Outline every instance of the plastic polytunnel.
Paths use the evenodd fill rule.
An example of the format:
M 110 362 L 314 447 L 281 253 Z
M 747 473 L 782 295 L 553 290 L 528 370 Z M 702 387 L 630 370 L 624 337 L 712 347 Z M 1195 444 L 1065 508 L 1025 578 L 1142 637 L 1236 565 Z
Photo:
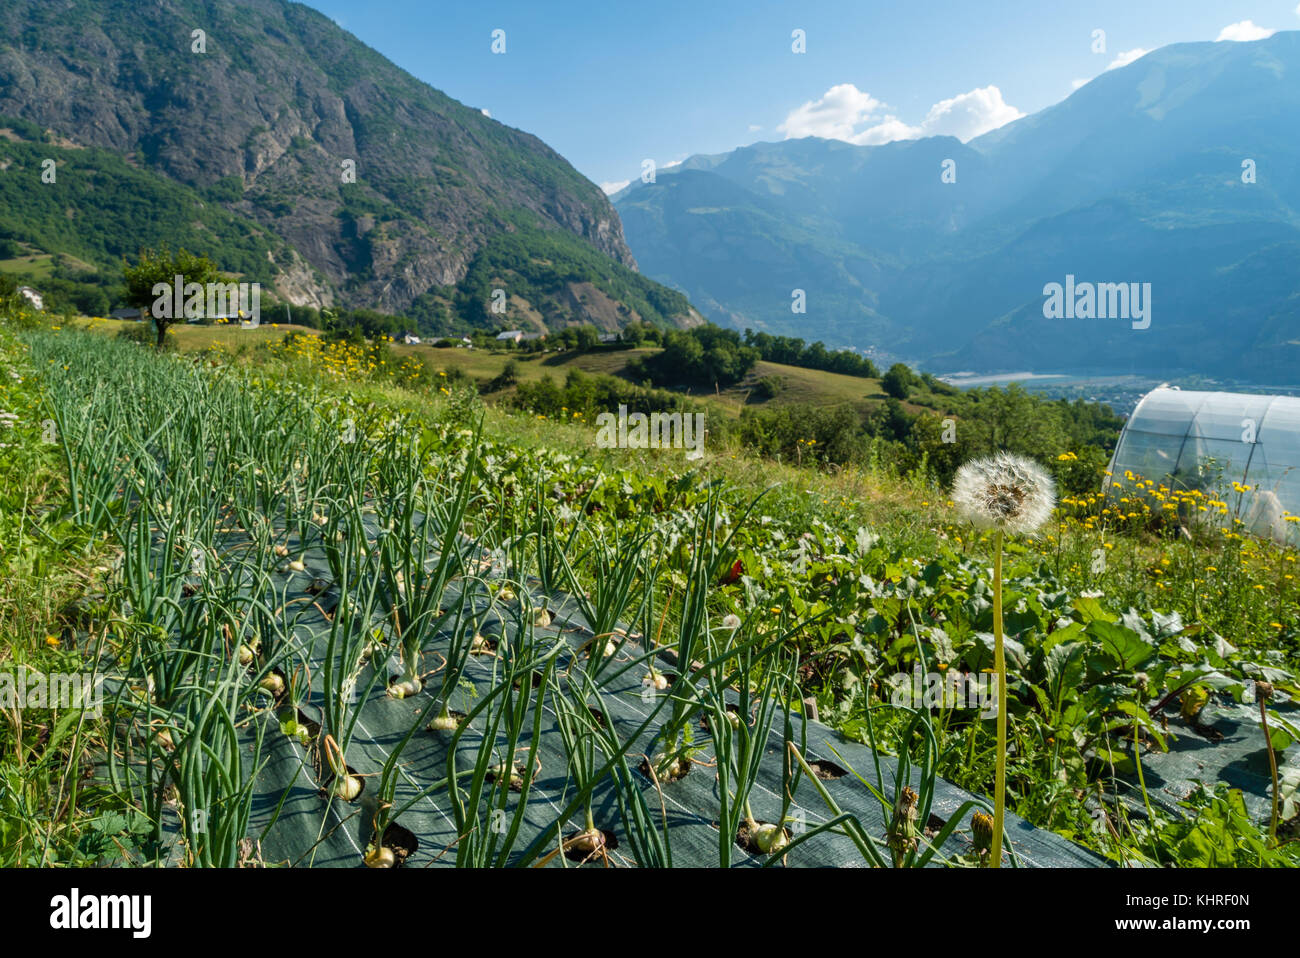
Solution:
M 1137 482 L 1148 481 L 1180 491 L 1201 494 L 1194 504 L 1185 500 L 1175 505 L 1181 521 L 1211 521 L 1233 526 L 1238 518 L 1250 533 L 1300 545 L 1300 424 L 1300 398 L 1225 392 L 1188 391 L 1162 386 L 1143 396 L 1122 430 L 1106 481 L 1108 493 L 1122 495 L 1113 483 L 1130 490 Z

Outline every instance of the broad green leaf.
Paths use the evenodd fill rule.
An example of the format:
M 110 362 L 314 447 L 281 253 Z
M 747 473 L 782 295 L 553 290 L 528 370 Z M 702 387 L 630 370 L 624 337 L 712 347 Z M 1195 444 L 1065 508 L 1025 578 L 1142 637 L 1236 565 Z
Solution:
M 1099 640 L 1102 651 L 1112 658 L 1121 670 L 1135 670 L 1155 654 L 1154 647 L 1143 641 L 1133 630 L 1098 619 L 1089 623 L 1087 631 Z

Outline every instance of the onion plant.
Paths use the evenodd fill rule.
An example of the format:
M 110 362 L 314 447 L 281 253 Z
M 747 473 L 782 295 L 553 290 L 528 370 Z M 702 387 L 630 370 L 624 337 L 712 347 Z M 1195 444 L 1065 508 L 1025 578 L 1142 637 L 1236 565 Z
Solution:
M 379 596 L 384 614 L 400 647 L 402 673 L 389 687 L 390 694 L 398 698 L 418 693 L 422 689 L 421 654 L 426 640 L 436 634 L 448 614 L 442 607 L 445 589 L 463 571 L 468 545 L 461 534 L 479 466 L 472 447 L 459 479 L 429 480 L 422 475 L 422 451 L 414 436 L 392 463 L 392 472 L 384 477 L 385 487 L 376 502 L 380 531 L 376 545 L 375 572 L 382 582 Z M 454 480 L 455 489 L 445 487 Z
M 354 554 L 363 547 L 352 536 L 343 543 L 338 570 L 339 602 L 330 620 L 321 668 L 324 687 L 322 698 L 322 738 L 317 747 L 323 750 L 319 763 L 328 780 L 325 784 L 330 794 L 349 802 L 360 793 L 361 784 L 348 770 L 345 754 L 360 717 L 360 704 L 365 701 L 378 680 L 379 670 L 370 668 L 368 681 L 362 686 L 367 656 L 375 626 L 379 584 L 376 578 L 352 575 L 360 563 Z
M 447 774 L 450 802 L 458 836 L 456 864 L 462 867 L 499 867 L 508 863 L 525 816 L 535 773 L 538 749 L 541 744 L 547 692 L 558 658 L 554 648 L 539 658 L 535 656 L 543 651 L 534 643 L 527 643 L 522 653 L 495 659 L 488 690 L 453 736 L 447 754 Z M 480 715 L 483 728 L 464 787 L 455 775 L 460 742 Z M 540 670 L 541 682 L 535 693 L 531 686 L 531 676 Z M 519 621 L 517 635 L 527 635 L 526 625 Z M 524 752 L 516 774 L 516 756 Z M 513 797 L 514 813 L 506 814 Z M 527 733 L 527 745 L 520 744 Z
M 186 698 L 185 732 L 175 750 L 173 778 L 182 814 L 182 829 L 192 864 L 207 867 L 235 867 L 241 861 L 241 847 L 247 833 L 255 791 L 255 779 L 265 761 L 262 753 L 266 723 L 256 716 L 250 723 L 253 731 L 251 747 L 237 726 L 236 716 L 244 694 L 237 683 L 223 682 L 212 688 L 192 688 Z
M 703 505 L 694 518 L 694 530 L 690 544 L 690 559 L 673 648 L 676 663 L 677 679 L 672 684 L 668 697 L 673 705 L 659 735 L 660 749 L 651 762 L 657 778 L 670 781 L 686 773 L 689 761 L 691 727 L 700 711 L 702 702 L 698 687 L 707 676 L 707 670 L 695 670 L 692 664 L 707 647 L 709 600 L 713 584 L 719 577 L 739 523 L 720 541 L 717 533 L 720 525 L 719 489 L 715 486 L 710 489 Z M 755 499 L 749 506 L 745 514 L 753 509 L 759 500 Z
M 795 682 L 798 666 L 797 654 L 786 654 L 778 641 L 762 649 L 756 647 L 759 637 L 749 638 L 744 628 L 709 636 L 709 656 L 720 665 L 708 671 L 706 700 L 717 772 L 719 804 L 719 866 L 729 867 L 741 824 L 745 826 L 751 845 L 763 854 L 778 854 L 790 842 L 784 819 L 789 803 L 788 794 L 784 800 L 777 822 L 758 822 L 749 799 L 765 757 L 777 716 L 782 715 L 789 735 L 791 703 L 799 699 Z
M 589 676 L 581 672 L 572 672 L 566 680 L 557 677 L 551 696 L 558 727 L 568 760 L 569 777 L 580 796 L 582 827 L 575 833 L 563 838 L 561 849 L 565 854 L 581 855 L 584 860 L 607 856 L 605 831 L 596 826 L 593 811 L 594 792 L 610 770 L 613 762 L 608 761 L 602 749 L 603 741 L 599 730 L 603 719 L 594 714 L 591 701 L 594 696 L 595 708 L 603 715 L 600 696 Z
M 661 696 L 641 724 L 624 737 L 608 734 L 609 725 L 602 727 L 592 711 L 592 699 L 600 706 L 600 697 L 589 676 L 583 670 L 568 670 L 567 687 L 560 684 L 558 674 L 552 675 L 549 682 L 551 699 L 566 750 L 572 748 L 586 764 L 576 773 L 570 768 L 574 788 L 568 801 L 551 823 L 536 836 L 514 861 L 517 866 L 525 867 L 534 863 L 544 864 L 568 851 L 582 851 L 583 846 L 595 845 L 594 815 L 590 814 L 593 791 L 618 768 L 625 765 L 628 752 L 659 720 L 670 698 Z M 575 814 L 583 814 L 584 829 L 566 839 L 564 831 Z M 568 727 L 558 721 L 562 710 Z M 543 852 L 553 842 L 557 845 L 549 852 Z M 600 838 L 600 847 L 605 846 L 603 833 Z M 631 776 L 620 776 L 625 781 Z
M 451 627 L 445 630 L 448 639 L 440 687 L 436 696 L 432 719 L 428 727 L 432 731 L 454 731 L 461 723 L 461 719 L 452 714 L 451 703 L 452 696 L 464 679 L 465 669 L 475 645 L 475 638 L 479 635 L 482 624 L 492 608 L 477 614 L 474 609 L 479 597 L 474 594 L 479 588 L 486 594 L 486 589 L 481 580 L 474 577 L 466 577 L 460 584 L 455 601 L 447 604 L 452 607 L 444 613 L 443 621 L 451 620 Z
M 929 819 L 936 787 L 939 746 L 928 715 L 921 709 L 906 709 L 913 714 L 899 741 L 910 742 L 919 735 L 921 740 L 921 759 L 913 777 L 913 761 L 908 749 L 902 749 L 895 764 L 891 784 L 887 786 L 874 731 L 873 712 L 896 707 L 887 705 L 868 705 L 864 722 L 872 751 L 875 779 L 874 784 L 856 771 L 832 745 L 827 745 L 853 777 L 869 791 L 879 804 L 886 831 L 885 836 L 873 835 L 858 817 L 845 812 L 808 764 L 803 750 L 789 742 L 787 748 L 832 815 L 830 819 L 805 830 L 789 843 L 789 850 L 823 833 L 836 833 L 849 838 L 867 863 L 876 867 L 925 867 L 939 854 L 950 837 L 970 813 L 990 810 L 990 804 L 979 798 L 967 800 L 951 815 L 931 841 L 923 832 Z M 1013 850 L 1010 859 L 1013 866 L 1019 865 Z
M 561 551 L 560 564 L 572 599 L 583 616 L 591 633 L 588 670 L 594 677 L 598 676 L 627 637 L 619 635 L 618 625 L 630 614 L 635 618 L 645 605 L 645 594 L 654 585 L 649 571 L 653 566 L 647 555 L 647 547 L 653 531 L 642 524 L 621 533 L 616 525 L 613 531 L 613 542 L 600 530 L 592 530 L 588 548 L 572 561 Z M 576 568 L 584 568 L 590 577 L 590 588 L 586 587 Z

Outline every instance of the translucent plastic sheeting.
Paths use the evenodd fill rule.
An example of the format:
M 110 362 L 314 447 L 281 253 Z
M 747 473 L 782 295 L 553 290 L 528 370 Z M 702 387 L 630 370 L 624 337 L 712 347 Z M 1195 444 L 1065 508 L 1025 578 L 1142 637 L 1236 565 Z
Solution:
M 1127 487 L 1134 479 L 1150 480 L 1176 489 L 1202 492 L 1227 504 L 1226 514 L 1213 509 L 1182 517 L 1189 521 L 1216 521 L 1228 526 L 1240 518 L 1250 533 L 1300 545 L 1300 523 L 1287 519 L 1300 512 L 1300 398 L 1220 392 L 1185 391 L 1162 386 L 1144 396 L 1124 427 L 1113 458 L 1106 488 L 1114 494 L 1113 480 Z

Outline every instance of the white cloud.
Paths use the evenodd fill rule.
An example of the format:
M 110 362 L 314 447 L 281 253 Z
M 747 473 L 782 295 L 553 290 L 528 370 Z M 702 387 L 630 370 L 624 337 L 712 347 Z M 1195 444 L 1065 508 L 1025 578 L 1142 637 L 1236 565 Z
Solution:
M 1216 38 L 1216 42 L 1223 41 L 1240 41 L 1244 42 L 1264 39 L 1272 36 L 1277 31 L 1257 26 L 1251 20 L 1247 19 L 1224 27 Z
M 857 127 L 869 120 L 882 103 L 849 82 L 831 87 L 819 100 L 806 102 L 791 112 L 777 129 L 790 138 L 813 136 L 831 139 L 852 140 Z
M 763 129 L 762 125 L 756 124 L 748 124 L 748 132 L 757 132 Z
M 919 125 L 910 125 L 891 113 L 884 113 L 885 104 L 848 83 L 832 86 L 819 100 L 809 101 L 792 111 L 777 129 L 790 138 L 813 136 L 840 140 L 861 145 L 877 145 L 892 141 L 938 135 L 950 135 L 966 141 L 1023 116 L 1021 111 L 1005 102 L 998 87 L 992 85 L 970 91 L 934 104 Z
M 485 116 L 490 118 L 491 116 L 490 110 L 487 108 L 481 108 L 481 113 Z
M 1121 52 L 1106 68 L 1107 71 L 1117 69 L 1127 65 L 1146 55 L 1151 51 L 1141 48 L 1136 48 L 1132 50 Z
M 1300 17 L 1300 4 L 1298 4 L 1295 10 L 1295 14 L 1299 17 Z
M 1023 112 L 1005 102 L 998 87 L 990 85 L 939 102 L 931 108 L 921 126 L 921 135 L 952 135 L 964 142 L 1024 116 Z
M 680 165 L 684 160 L 684 158 L 669 161 L 664 163 L 660 168 L 666 169 Z
M 849 141 L 859 145 L 877 145 L 897 140 L 915 139 L 923 135 L 919 127 L 913 127 L 908 125 L 892 115 L 887 115 L 874 125 L 852 137 Z
M 1091 81 L 1089 78 L 1075 78 L 1071 84 L 1071 90 L 1074 91 L 1079 89 Z

